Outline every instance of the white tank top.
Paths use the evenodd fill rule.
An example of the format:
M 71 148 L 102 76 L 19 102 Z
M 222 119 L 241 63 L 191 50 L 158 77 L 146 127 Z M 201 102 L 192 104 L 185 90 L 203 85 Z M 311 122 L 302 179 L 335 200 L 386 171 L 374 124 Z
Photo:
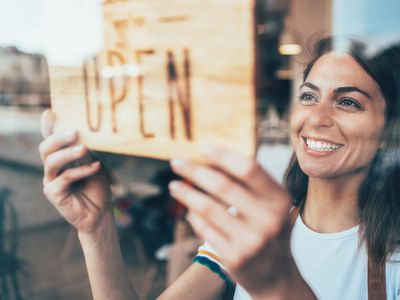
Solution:
M 346 299 L 357 300 L 368 299 L 367 270 L 368 259 L 365 246 L 358 247 L 359 242 L 358 233 L 359 225 L 344 231 L 336 233 L 318 233 L 311 230 L 304 224 L 299 215 L 293 228 L 291 239 L 291 250 L 295 261 L 303 278 L 314 292 L 318 299 L 329 300 L 339 300 Z M 387 299 L 396 300 L 400 300 L 400 252 L 396 252 L 386 264 L 386 289 Z M 236 287 L 234 300 L 252 300 L 247 293 L 240 285 Z

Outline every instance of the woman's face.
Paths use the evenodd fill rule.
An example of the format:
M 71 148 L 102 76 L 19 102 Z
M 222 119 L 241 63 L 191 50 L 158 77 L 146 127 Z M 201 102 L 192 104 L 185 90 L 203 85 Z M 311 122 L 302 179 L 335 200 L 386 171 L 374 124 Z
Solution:
M 339 55 L 332 53 L 327 53 L 317 60 L 305 81 L 300 88 L 298 97 L 292 107 L 291 120 L 291 138 L 300 166 L 304 173 L 311 177 L 320 178 L 331 178 L 339 176 L 354 174 L 365 171 L 372 160 L 380 145 L 380 135 L 383 129 L 385 120 L 384 114 L 385 108 L 385 101 L 377 84 L 350 55 Z

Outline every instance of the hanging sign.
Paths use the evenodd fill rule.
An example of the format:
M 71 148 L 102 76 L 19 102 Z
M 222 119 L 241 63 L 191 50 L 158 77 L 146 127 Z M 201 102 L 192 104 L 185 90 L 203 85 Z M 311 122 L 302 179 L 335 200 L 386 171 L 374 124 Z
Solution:
M 254 6 L 252 0 L 110 0 L 101 2 L 92 0 L 85 4 L 80 1 L 67 0 L 65 6 L 52 4 L 54 9 L 59 11 L 60 17 L 53 11 L 50 21 L 53 29 L 47 37 L 49 41 L 49 62 L 52 108 L 57 118 L 56 129 L 73 128 L 78 130 L 84 143 L 95 150 L 166 159 L 176 156 L 195 158 L 199 156 L 199 145 L 213 144 L 229 148 L 244 154 L 253 155 L 255 151 L 256 135 L 255 67 Z M 75 5 L 77 14 L 64 25 L 61 15 Z

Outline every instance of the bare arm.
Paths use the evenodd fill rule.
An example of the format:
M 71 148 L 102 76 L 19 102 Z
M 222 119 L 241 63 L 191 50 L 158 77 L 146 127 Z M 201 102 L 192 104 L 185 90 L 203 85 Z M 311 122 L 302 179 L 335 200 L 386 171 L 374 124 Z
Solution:
M 104 218 L 104 223 L 100 226 L 95 234 L 84 234 L 80 233 L 79 237 L 85 257 L 86 264 L 94 299 L 114 299 L 118 300 L 127 299 L 133 300 L 138 298 L 130 282 L 124 266 L 117 235 L 111 214 Z M 170 287 L 159 296 L 158 300 L 192 299 L 191 300 L 217 299 L 222 293 L 226 284 L 219 276 L 212 272 L 206 267 L 196 263 L 190 266 Z
M 126 299 L 132 300 L 139 299 L 130 281 L 125 268 L 119 244 L 118 237 L 114 223 L 113 217 L 111 211 L 104 216 L 101 224 L 95 231 L 89 234 L 81 233 L 78 234 L 84 254 L 89 278 L 93 296 L 95 300 L 107 300 L 111 299 L 120 300 Z
M 212 272 L 206 267 L 198 263 L 194 263 L 157 299 L 160 300 L 187 299 L 195 300 L 216 299 L 224 292 L 225 283 L 219 276 Z
M 107 223 L 94 235 L 79 234 L 79 236 L 84 254 L 94 299 L 98 300 L 103 299 L 117 299 L 115 300 L 129 299 L 133 300 L 138 298 L 129 280 L 128 275 L 124 267 L 116 231 L 112 223 L 112 216 L 107 216 Z M 222 293 L 226 284 L 219 276 L 212 272 L 206 267 L 196 263 L 190 266 L 171 286 L 158 297 L 158 300 L 190 299 L 192 300 L 217 299 Z

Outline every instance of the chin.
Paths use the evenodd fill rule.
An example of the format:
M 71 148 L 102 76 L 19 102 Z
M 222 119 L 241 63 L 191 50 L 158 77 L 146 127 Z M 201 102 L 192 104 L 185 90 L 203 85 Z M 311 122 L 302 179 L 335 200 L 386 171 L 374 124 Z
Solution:
M 327 170 L 326 167 L 327 166 L 313 165 L 304 165 L 300 164 L 300 167 L 303 172 L 309 177 L 314 178 L 331 178 L 336 176 L 332 171 L 332 169 Z

